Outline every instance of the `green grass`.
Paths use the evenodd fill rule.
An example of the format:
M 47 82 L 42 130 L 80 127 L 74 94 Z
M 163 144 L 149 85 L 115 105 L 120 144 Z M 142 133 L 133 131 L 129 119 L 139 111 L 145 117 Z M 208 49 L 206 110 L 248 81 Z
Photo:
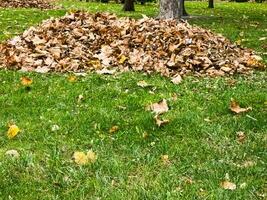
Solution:
M 226 78 L 202 78 L 188 77 L 179 85 L 174 85 L 167 79 L 155 74 L 148 76 L 136 73 L 125 73 L 114 76 L 102 76 L 91 73 L 85 77 L 79 77 L 77 81 L 72 83 L 68 81 L 68 75 L 25 73 L 1 70 L 0 76 L 0 199 L 148 199 L 265 199 L 261 196 L 266 194 L 266 160 L 267 100 L 266 71 L 247 76 L 238 76 Z M 256 22 L 265 30 L 267 25 L 263 15 L 266 11 L 267 5 L 225 3 L 216 5 L 216 9 L 212 11 L 205 9 L 206 3 L 187 3 L 189 13 L 208 16 L 213 12 L 216 17 L 195 19 L 191 22 L 222 33 L 234 41 L 238 39 L 240 31 L 244 31 L 244 37 L 249 39 L 244 45 L 264 53 L 263 42 L 257 39 L 266 35 L 261 29 L 252 28 L 249 24 Z M 0 9 L 0 39 L 4 40 L 51 16 L 61 16 L 66 11 L 42 11 L 27 9 Z M 166 97 L 171 110 L 163 116 L 171 122 L 163 127 L 158 128 L 155 124 L 151 113 L 145 109 L 147 105 L 158 101 Z M 72 153 L 76 151 L 86 151 L 92 148 L 97 153 L 98 159 L 96 163 L 86 166 L 78 166 L 71 161 Z M 121 5 L 107 5 L 77 2 L 77 6 L 88 9 L 102 11 L 110 9 L 122 16 Z M 243 107 L 252 106 L 253 110 L 245 114 L 235 115 L 228 108 L 231 97 L 237 99 Z M 7 139 L 6 135 L 8 122 L 15 122 L 21 130 L 18 136 L 12 140 Z M 228 172 L 231 181 L 237 184 L 237 189 L 233 191 L 222 190 L 220 183 Z M 152 16 L 157 12 L 153 5 L 148 5 L 144 8 L 137 6 L 137 13 L 130 14 L 138 18 L 142 13 Z M 24 75 L 34 80 L 30 90 L 20 85 L 20 79 Z M 4 155 L 8 149 L 17 149 L 21 156 L 17 159 L 11 159 Z M 236 134 L 239 130 L 246 133 L 245 143 L 238 143 Z M 142 88 L 136 85 L 139 80 L 144 80 L 153 86 L 149 88 Z M 170 164 L 165 166 L 160 157 L 165 154 L 169 155 Z M 239 21 L 244 14 L 249 17 L 246 21 L 248 25 L 230 19 L 234 17 Z M 119 126 L 119 131 L 113 134 L 109 134 L 109 129 L 115 125 Z M 241 167 L 248 161 L 254 162 L 253 166 Z M 53 125 L 57 125 L 61 128 L 55 132 L 51 130 Z M 66 9 L 70 9 L 71 2 L 64 2 Z M 78 95 L 83 95 L 85 100 L 78 102 Z M 148 132 L 148 138 L 143 138 L 144 132 Z M 246 183 L 246 187 L 240 188 L 241 183 Z M 171 96 L 177 94 L 177 101 Z M 153 95 L 149 90 L 155 90 Z

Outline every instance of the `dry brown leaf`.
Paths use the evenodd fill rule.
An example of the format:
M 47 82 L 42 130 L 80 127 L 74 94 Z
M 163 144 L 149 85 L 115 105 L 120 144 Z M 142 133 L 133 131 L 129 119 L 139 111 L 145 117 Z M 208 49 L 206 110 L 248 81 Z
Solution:
M 245 133 L 241 131 L 239 131 L 236 133 L 238 142 L 243 143 L 245 141 L 246 137 Z
M 160 116 L 158 115 L 157 114 L 154 118 L 156 123 L 158 127 L 160 127 L 169 123 L 169 120 L 163 119 L 164 120 L 160 119 Z
M 230 106 L 230 110 L 235 113 L 238 114 L 250 111 L 251 110 L 253 109 L 251 107 L 245 108 L 241 108 L 238 102 L 237 102 L 233 99 L 231 99 Z
M 150 110 L 157 115 L 158 115 L 168 112 L 169 108 L 167 102 L 167 100 L 165 99 L 163 99 L 157 103 L 151 104 L 150 106 Z
M 231 182 L 227 180 L 223 181 L 220 183 L 220 185 L 221 187 L 226 190 L 236 190 L 236 184 Z
M 180 84 L 182 82 L 182 78 L 179 74 L 177 75 L 171 79 L 171 82 L 175 84 Z
M 109 131 L 110 134 L 112 134 L 118 131 L 119 129 L 119 127 L 117 126 L 112 126 Z

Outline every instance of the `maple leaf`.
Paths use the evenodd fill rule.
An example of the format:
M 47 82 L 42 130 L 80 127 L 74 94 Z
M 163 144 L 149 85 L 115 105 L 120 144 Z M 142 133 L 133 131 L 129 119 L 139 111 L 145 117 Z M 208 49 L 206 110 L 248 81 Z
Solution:
M 253 109 L 251 107 L 245 108 L 241 108 L 238 102 L 237 102 L 233 99 L 231 99 L 230 106 L 230 110 L 233 112 L 237 114 L 247 112 L 251 110 Z
M 19 130 L 18 126 L 14 125 L 11 125 L 8 130 L 7 135 L 8 138 L 11 139 L 12 139 L 19 133 L 20 129 Z
M 167 102 L 167 100 L 165 99 L 163 99 L 157 103 L 151 104 L 149 107 L 151 111 L 157 115 L 164 114 L 162 113 L 168 112 L 169 108 Z
M 21 84 L 24 86 L 29 86 L 33 83 L 32 79 L 31 79 L 27 77 L 22 77 L 21 80 Z

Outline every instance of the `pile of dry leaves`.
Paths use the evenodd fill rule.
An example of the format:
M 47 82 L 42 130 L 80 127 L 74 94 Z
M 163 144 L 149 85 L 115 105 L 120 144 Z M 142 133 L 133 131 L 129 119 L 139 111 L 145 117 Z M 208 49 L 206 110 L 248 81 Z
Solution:
M 255 55 L 251 50 L 243 48 L 232 43 L 224 37 L 198 27 L 192 26 L 185 22 L 178 22 L 174 20 L 157 20 L 145 17 L 139 20 L 124 18 L 118 18 L 114 15 L 100 13 L 94 14 L 90 14 L 82 12 L 75 12 L 58 19 L 52 19 L 44 21 L 39 27 L 32 27 L 24 32 L 21 36 L 18 36 L 0 45 L 0 64 L 3 68 L 16 69 L 26 71 L 35 71 L 44 73 L 49 71 L 66 72 L 72 71 L 75 72 L 100 71 L 103 73 L 110 73 L 115 70 L 122 71 L 130 70 L 139 71 L 143 71 L 147 73 L 156 72 L 169 77 L 175 77 L 188 74 L 203 75 L 221 75 L 239 73 L 246 73 L 254 68 L 264 68 L 260 57 Z
M 51 4 L 49 3 L 53 0 L 0 0 L 0 7 L 9 8 L 31 8 L 48 9 L 52 9 L 55 7 Z

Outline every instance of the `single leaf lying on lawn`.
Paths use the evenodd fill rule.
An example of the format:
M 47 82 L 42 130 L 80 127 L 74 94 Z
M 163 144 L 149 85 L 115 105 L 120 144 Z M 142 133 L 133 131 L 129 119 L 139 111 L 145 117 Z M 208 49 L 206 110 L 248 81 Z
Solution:
M 177 75 L 171 79 L 171 82 L 175 84 L 180 84 L 182 82 L 182 78 L 179 74 Z
M 8 130 L 7 135 L 9 139 L 13 139 L 19 132 L 21 130 L 17 127 L 19 126 L 13 125 L 11 125 Z
M 31 79 L 27 77 L 22 77 L 21 80 L 21 84 L 24 86 L 29 86 L 33 83 L 32 79 Z
M 96 153 L 91 150 L 90 149 L 87 153 L 87 157 L 89 162 L 91 163 L 95 163 L 97 159 L 97 157 Z
M 149 85 L 146 81 L 142 80 L 138 82 L 137 81 L 137 85 L 143 88 L 150 86 Z
M 84 152 L 74 152 L 73 156 L 72 157 L 75 163 L 79 165 L 84 165 L 90 163 L 94 163 L 96 161 L 97 157 L 95 153 L 91 150 L 89 150 L 86 155 Z
M 237 134 L 237 138 L 238 142 L 243 143 L 245 141 L 246 137 L 245 133 L 241 131 L 239 131 L 235 134 Z
M 239 104 L 239 103 L 232 99 L 231 98 L 230 106 L 230 110 L 233 112 L 237 114 L 246 112 L 252 110 L 252 109 L 251 107 L 245 108 L 241 108 Z
M 119 129 L 119 127 L 118 126 L 114 126 L 110 128 L 109 133 L 112 134 L 118 131 Z
M 156 122 L 156 123 L 158 126 L 159 127 L 160 127 L 170 122 L 169 121 L 169 120 L 162 119 L 164 120 L 160 119 L 160 116 L 158 115 L 157 114 L 154 118 Z
M 71 82 L 75 82 L 77 79 L 77 77 L 73 75 L 72 75 L 68 77 L 68 81 Z
M 115 73 L 117 71 L 115 70 L 110 70 L 105 68 L 101 70 L 97 70 L 96 73 L 102 75 L 102 74 L 111 75 Z
M 161 100 L 160 102 L 156 103 L 150 105 L 150 110 L 157 115 L 163 114 L 164 113 L 168 111 L 169 109 L 167 102 L 167 100 L 165 99 Z
M 161 159 L 164 165 L 166 165 L 170 164 L 169 156 L 167 155 L 161 155 Z
M 73 158 L 75 163 L 79 165 L 84 165 L 88 163 L 88 160 L 87 155 L 83 152 L 74 152 L 73 157 L 71 158 Z
M 235 190 L 236 188 L 236 184 L 228 181 L 226 180 L 222 182 L 221 181 L 220 185 L 223 189 L 228 190 Z
M 17 150 L 9 150 L 7 151 L 6 151 L 5 155 L 16 158 L 18 158 L 20 155 Z

